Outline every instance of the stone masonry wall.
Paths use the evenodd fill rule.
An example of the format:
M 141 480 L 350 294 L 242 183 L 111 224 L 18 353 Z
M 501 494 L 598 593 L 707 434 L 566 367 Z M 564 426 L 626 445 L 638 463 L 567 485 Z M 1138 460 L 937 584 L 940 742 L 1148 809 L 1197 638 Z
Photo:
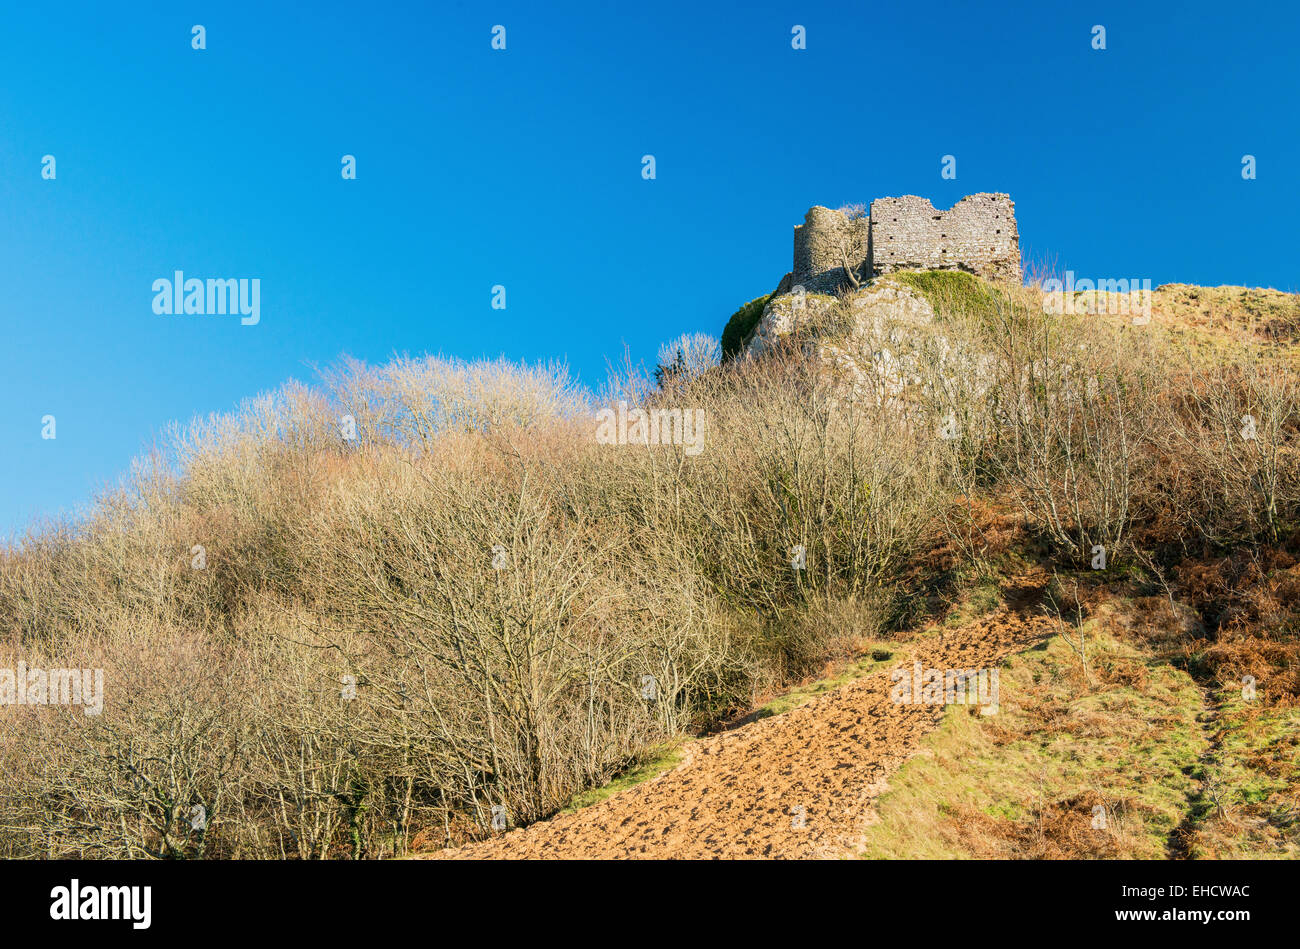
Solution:
M 869 235 L 869 222 L 865 216 L 850 220 L 843 212 L 815 205 L 805 214 L 805 223 L 794 227 L 794 255 L 791 285 L 803 285 L 807 292 L 832 292 L 847 283 L 844 271 L 841 243 L 846 250 L 849 262 L 860 273 L 867 258 Z
M 1019 243 L 1013 203 L 1008 195 L 981 193 L 962 198 L 947 212 L 937 211 L 929 200 L 915 196 L 876 199 L 870 207 L 870 254 L 873 276 L 901 270 L 963 270 L 988 279 L 1020 281 L 1021 277 Z

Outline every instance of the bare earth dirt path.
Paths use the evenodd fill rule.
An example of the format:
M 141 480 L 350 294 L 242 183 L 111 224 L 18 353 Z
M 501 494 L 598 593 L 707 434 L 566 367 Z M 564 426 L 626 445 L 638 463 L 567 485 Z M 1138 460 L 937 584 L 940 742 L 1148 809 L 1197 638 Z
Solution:
M 482 858 L 836 858 L 855 854 L 862 829 L 874 819 L 873 803 L 893 773 L 943 717 L 943 706 L 893 703 L 889 670 L 882 670 L 785 713 L 687 744 L 687 757 L 673 770 L 584 809 L 507 833 L 499 838 L 427 856 Z M 1011 604 L 967 625 L 912 641 L 905 663 L 919 659 L 926 669 L 994 668 L 1003 657 L 1039 641 L 1052 631 L 1044 617 L 1033 615 L 1034 588 L 1011 590 Z

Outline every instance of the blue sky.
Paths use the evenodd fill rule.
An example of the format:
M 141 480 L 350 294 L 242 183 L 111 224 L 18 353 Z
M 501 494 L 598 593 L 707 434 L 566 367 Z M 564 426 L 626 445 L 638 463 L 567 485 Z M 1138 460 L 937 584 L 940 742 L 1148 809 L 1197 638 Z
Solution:
M 770 290 L 791 265 L 791 228 L 809 208 L 914 192 L 945 208 L 969 192 L 1008 191 L 1016 202 L 1023 249 L 1083 275 L 1296 289 L 1300 73 L 1294 54 L 1300 11 L 1294 3 L 1051 3 L 672 3 L 648 3 L 270 3 L 6 4 L 0 20 L 0 536 L 41 515 L 74 510 L 119 475 L 169 421 L 222 410 L 347 354 L 380 363 L 394 352 L 566 360 L 583 381 L 597 384 L 624 346 L 649 363 L 661 342 L 695 329 L 717 334 L 738 304 Z M 261 320 L 154 314 L 152 282 L 179 269 L 191 276 L 260 278 Z M 356 155 L 357 180 L 340 177 L 342 155 Z M 507 49 L 490 49 L 493 25 L 506 26 Z M 507 287 L 507 309 L 491 309 L 491 287 Z M 943 155 L 957 157 L 957 179 L 940 178 Z M 641 179 L 642 155 L 655 155 L 657 179 Z M 1258 178 L 1242 180 L 1244 154 L 1256 155 Z M 191 49 L 192 25 L 206 27 L 206 50 Z M 791 49 L 793 25 L 806 27 L 807 50 Z M 57 439 L 40 438 L 45 414 L 57 417 Z M 1093 25 L 1106 26 L 1106 50 L 1091 48 Z M 57 178 L 41 178 L 44 155 L 55 156 Z

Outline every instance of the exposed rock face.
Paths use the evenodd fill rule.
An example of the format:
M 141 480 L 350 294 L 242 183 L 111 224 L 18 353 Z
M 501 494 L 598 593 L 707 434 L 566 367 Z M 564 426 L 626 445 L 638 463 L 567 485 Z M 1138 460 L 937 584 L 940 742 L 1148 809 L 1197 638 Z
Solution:
M 801 291 L 773 295 L 766 305 L 758 322 L 745 343 L 746 355 L 756 356 L 770 351 L 781 337 L 793 332 L 797 328 L 818 325 L 838 304 L 836 297 L 820 293 L 805 293 Z
M 758 356 L 771 351 L 782 337 L 800 328 L 816 328 L 803 344 L 808 352 L 815 353 L 832 377 L 843 384 L 853 399 L 863 398 L 879 403 L 900 397 L 912 385 L 931 390 L 959 387 L 981 392 L 991 380 L 991 362 L 987 356 L 976 356 L 954 345 L 935 322 L 936 312 L 928 300 L 910 286 L 886 276 L 855 292 L 836 297 L 824 294 L 794 292 L 773 295 L 745 346 L 747 355 Z
M 937 211 L 928 200 L 913 195 L 873 200 L 868 214 L 816 206 L 806 212 L 804 223 L 794 228 L 793 269 L 781 281 L 743 347 L 748 357 L 770 352 L 781 338 L 801 328 L 810 331 L 802 344 L 856 395 L 892 399 L 914 384 L 933 390 L 954 386 L 958 377 L 982 387 L 989 370 L 934 328 L 935 310 L 924 295 L 890 274 L 901 271 L 957 270 L 993 281 L 1019 282 L 1021 275 L 1018 234 L 1010 195 L 981 193 L 961 199 L 949 211 Z
M 774 294 L 767 304 L 759 321 L 746 344 L 746 352 L 751 355 L 759 355 L 770 350 L 779 338 L 802 326 L 822 326 L 835 308 L 840 307 L 847 318 L 842 332 L 835 335 L 861 339 L 880 330 L 886 324 L 928 325 L 934 320 L 935 312 L 930 303 L 919 293 L 894 279 L 885 278 L 840 299 L 827 294 L 790 292 Z
M 932 323 L 935 317 L 935 310 L 926 298 L 910 287 L 893 279 L 881 279 L 847 297 L 854 317 L 855 333 L 860 335 L 869 328 L 878 333 L 883 325 L 890 323 L 925 325 Z

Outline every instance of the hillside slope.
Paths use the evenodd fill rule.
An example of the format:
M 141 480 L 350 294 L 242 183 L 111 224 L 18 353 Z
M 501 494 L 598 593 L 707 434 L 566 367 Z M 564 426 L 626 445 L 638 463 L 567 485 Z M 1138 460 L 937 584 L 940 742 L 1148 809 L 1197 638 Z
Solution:
M 790 710 L 690 744 L 686 759 L 670 772 L 586 808 L 441 855 L 472 858 L 832 858 L 859 854 L 864 831 L 875 819 L 874 804 L 891 774 L 920 747 L 920 741 L 944 719 L 944 706 L 892 702 L 888 668 Z M 1009 581 L 1010 605 L 957 629 L 933 628 L 914 641 L 902 660 L 906 664 L 919 661 L 925 669 L 995 668 L 1006 656 L 1051 634 L 1046 618 L 1036 610 L 1045 577 L 1036 575 Z
M 0 857 L 378 859 L 461 846 L 450 856 L 1290 857 L 1300 848 L 1300 398 L 1291 296 L 1227 288 L 1157 290 L 1152 317 L 1055 307 L 1035 288 L 994 286 L 959 273 L 904 274 L 770 323 L 766 352 L 719 363 L 716 347 L 670 346 L 657 374 L 617 371 L 600 395 L 573 384 L 563 368 L 401 357 L 377 368 L 346 362 L 315 388 L 291 384 L 224 415 L 177 428 L 83 519 L 44 525 L 0 553 L 0 669 L 103 671 L 102 714 L 81 714 L 79 694 L 37 689 L 0 734 Z M 999 715 L 978 715 L 942 696 L 917 706 L 896 697 L 886 663 L 962 677 L 973 667 L 1002 678 Z M 663 748 L 680 748 L 682 765 L 639 787 L 664 768 Z

